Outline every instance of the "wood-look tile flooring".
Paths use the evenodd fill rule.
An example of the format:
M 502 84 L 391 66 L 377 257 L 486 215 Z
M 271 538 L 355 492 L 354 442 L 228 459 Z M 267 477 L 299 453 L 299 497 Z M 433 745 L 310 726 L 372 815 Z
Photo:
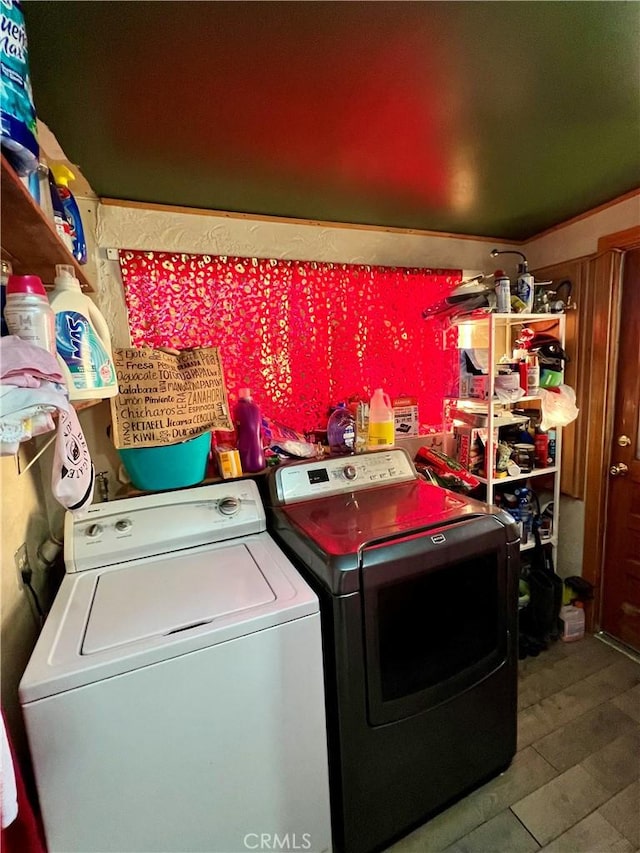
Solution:
M 507 770 L 389 848 L 386 853 L 529 853 L 640 853 L 640 663 L 590 635 L 577 642 L 566 644 L 558 640 L 537 658 L 528 657 L 519 664 L 518 752 Z

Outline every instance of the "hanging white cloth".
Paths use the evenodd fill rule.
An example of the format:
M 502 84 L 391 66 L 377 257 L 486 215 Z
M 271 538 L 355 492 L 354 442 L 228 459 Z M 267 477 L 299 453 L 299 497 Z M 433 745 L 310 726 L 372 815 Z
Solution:
M 20 443 L 33 437 L 56 429 L 56 423 L 51 415 L 58 413 L 52 476 L 52 490 L 55 498 L 67 509 L 75 512 L 93 501 L 94 468 L 76 411 L 69 401 L 67 389 L 56 358 L 46 350 L 14 336 L 0 337 L 0 455 L 15 455 Z

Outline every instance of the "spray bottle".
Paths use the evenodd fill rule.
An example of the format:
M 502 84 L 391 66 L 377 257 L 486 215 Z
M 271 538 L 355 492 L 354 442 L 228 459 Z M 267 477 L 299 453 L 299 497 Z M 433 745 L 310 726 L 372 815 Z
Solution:
M 503 254 L 515 254 L 520 256 L 522 260 L 518 265 L 518 275 L 515 287 L 515 296 L 522 302 L 524 306 L 520 313 L 532 313 L 533 309 L 534 293 L 534 277 L 528 270 L 528 263 L 524 254 L 518 251 L 510 250 L 501 250 L 493 249 L 490 253 L 491 257 L 496 257 Z
M 523 313 L 532 313 L 533 309 L 534 293 L 534 276 L 528 270 L 528 265 L 526 259 L 518 265 L 518 277 L 516 283 L 516 294 L 520 300 L 524 303 L 525 307 Z
M 509 278 L 503 270 L 496 270 L 494 274 L 494 279 L 498 313 L 511 313 L 511 303 L 510 282 Z
M 71 226 L 73 248 L 72 253 L 80 264 L 85 264 L 87 260 L 86 242 L 80 213 L 75 199 L 68 186 L 69 181 L 75 179 L 75 175 L 64 163 L 50 164 L 50 170 L 53 175 L 58 192 L 68 220 Z

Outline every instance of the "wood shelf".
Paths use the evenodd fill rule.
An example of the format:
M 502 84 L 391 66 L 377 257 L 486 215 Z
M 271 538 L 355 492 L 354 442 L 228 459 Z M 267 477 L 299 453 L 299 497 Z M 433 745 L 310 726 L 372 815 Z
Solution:
M 93 291 L 84 271 L 60 239 L 53 224 L 47 218 L 3 155 L 1 159 L 1 181 L 2 231 L 1 235 L 2 257 L 10 261 L 14 273 L 20 275 L 31 274 L 39 276 L 46 286 L 53 287 L 56 264 L 69 264 L 73 266 L 77 277 L 84 292 Z
M 110 398 L 95 398 L 97 399 L 84 400 L 70 401 L 72 405 L 77 412 L 82 411 L 86 409 L 91 408 L 100 404 L 107 401 Z

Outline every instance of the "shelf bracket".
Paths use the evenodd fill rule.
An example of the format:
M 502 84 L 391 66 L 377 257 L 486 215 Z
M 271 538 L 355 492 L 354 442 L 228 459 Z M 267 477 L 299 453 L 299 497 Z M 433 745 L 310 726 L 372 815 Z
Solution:
M 35 455 L 23 469 L 20 465 L 19 449 L 16 455 L 17 474 L 21 475 L 27 472 L 34 464 L 54 442 L 57 436 L 57 432 L 55 430 L 54 433 L 43 446 Z

